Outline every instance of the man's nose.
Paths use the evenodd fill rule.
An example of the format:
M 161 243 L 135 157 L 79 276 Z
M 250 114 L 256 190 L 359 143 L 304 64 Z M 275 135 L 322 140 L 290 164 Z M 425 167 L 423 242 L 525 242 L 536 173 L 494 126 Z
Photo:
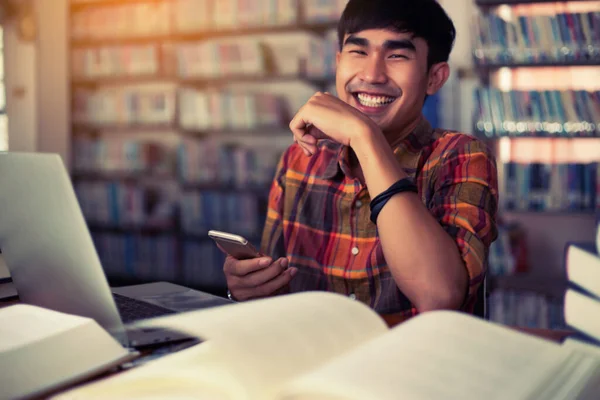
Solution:
M 361 72 L 360 77 L 363 81 L 374 84 L 383 84 L 387 82 L 387 78 L 385 61 L 379 56 L 373 55 L 367 59 Z

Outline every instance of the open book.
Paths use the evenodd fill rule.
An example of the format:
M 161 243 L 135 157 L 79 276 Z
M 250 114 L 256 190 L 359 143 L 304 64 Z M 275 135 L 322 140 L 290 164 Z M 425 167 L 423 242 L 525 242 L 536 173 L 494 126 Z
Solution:
M 131 353 L 123 347 L 98 324 L 92 319 L 63 313 L 31 305 L 19 304 L 0 309 L 0 399 L 17 399 L 36 398 L 106 371 L 135 357 L 136 353 Z
M 109 378 L 60 394 L 56 399 L 139 398 L 167 398 L 248 400 L 349 399 L 369 400 L 408 399 L 595 399 L 600 390 L 600 359 L 584 351 L 572 349 L 458 312 L 440 311 L 425 313 L 390 329 L 379 316 L 363 304 L 340 295 L 320 292 L 308 292 L 197 311 L 145 321 L 144 326 L 158 326 L 181 330 L 204 339 L 200 344 Z

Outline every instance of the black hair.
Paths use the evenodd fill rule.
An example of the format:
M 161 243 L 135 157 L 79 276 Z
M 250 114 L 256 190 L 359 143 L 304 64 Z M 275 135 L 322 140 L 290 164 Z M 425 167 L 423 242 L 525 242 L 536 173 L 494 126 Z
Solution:
M 453 22 L 436 0 L 349 0 L 341 17 L 338 24 L 338 37 L 340 51 L 342 48 L 344 39 L 346 34 L 351 34 L 370 29 L 389 29 L 401 33 L 410 33 L 425 40 L 428 45 L 428 68 L 439 62 L 447 62 L 455 40 L 456 32 Z

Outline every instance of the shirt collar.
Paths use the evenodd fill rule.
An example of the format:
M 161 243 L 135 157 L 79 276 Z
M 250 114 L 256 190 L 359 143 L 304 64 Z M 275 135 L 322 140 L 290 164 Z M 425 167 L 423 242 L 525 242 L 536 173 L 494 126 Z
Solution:
M 412 174 L 417 169 L 419 158 L 421 151 L 426 145 L 430 143 L 435 131 L 425 117 L 421 117 L 419 123 L 412 132 L 401 141 L 393 150 L 394 155 L 400 164 L 407 172 Z M 336 147 L 337 157 L 331 157 L 321 176 L 323 179 L 332 179 L 340 173 L 340 172 L 347 176 L 351 176 L 349 165 L 349 147 L 337 143 L 333 145 Z

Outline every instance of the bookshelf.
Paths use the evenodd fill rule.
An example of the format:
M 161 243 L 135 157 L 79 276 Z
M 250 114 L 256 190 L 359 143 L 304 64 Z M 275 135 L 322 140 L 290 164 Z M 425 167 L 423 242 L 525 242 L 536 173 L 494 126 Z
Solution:
M 282 0 L 255 3 L 251 10 L 243 7 L 247 2 L 236 0 L 71 0 L 69 7 L 70 33 L 69 39 L 71 111 L 72 178 L 87 221 L 110 283 L 116 285 L 165 280 L 223 295 L 226 286 L 221 270 L 224 257 L 205 234 L 210 229 L 231 231 L 245 236 L 258 247 L 266 210 L 268 192 L 275 166 L 282 151 L 292 141 L 287 125 L 293 114 L 316 90 L 332 91 L 336 44 L 335 27 L 346 1 Z
M 529 0 L 476 0 L 477 13 L 473 43 L 473 61 L 481 84 L 475 91 L 474 131 L 495 150 L 499 166 L 500 220 L 503 225 L 491 252 L 491 275 L 489 281 L 491 318 L 509 324 L 560 328 L 563 324 L 560 308 L 566 282 L 564 276 L 564 250 L 567 243 L 573 241 L 589 241 L 593 234 L 596 219 L 600 211 L 600 108 L 600 37 L 596 32 L 600 2 L 591 0 L 563 1 Z M 515 240 L 514 227 L 519 226 L 520 237 Z M 514 246 L 520 247 L 517 256 Z

